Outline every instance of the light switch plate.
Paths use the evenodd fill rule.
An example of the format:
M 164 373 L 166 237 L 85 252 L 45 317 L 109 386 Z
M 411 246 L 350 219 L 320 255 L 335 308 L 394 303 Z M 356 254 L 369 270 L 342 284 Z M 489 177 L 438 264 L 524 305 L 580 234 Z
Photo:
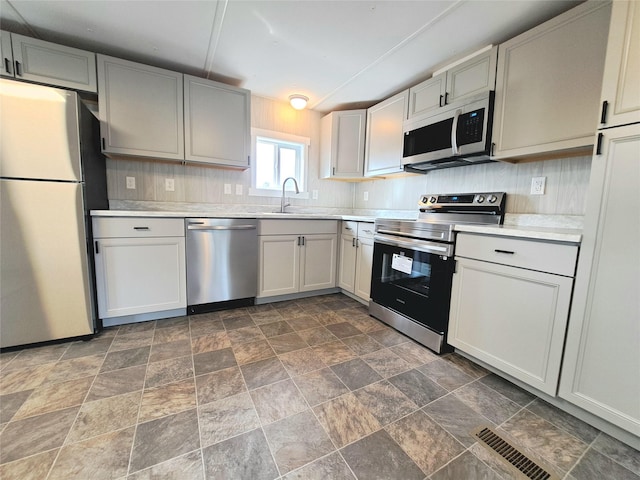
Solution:
M 136 189 L 136 184 L 135 177 L 130 176 L 126 176 L 126 188 L 129 189 Z
M 238 195 L 242 195 L 243 193 L 243 185 L 241 184 L 236 184 L 235 189 L 235 194 Z
M 544 195 L 545 191 L 546 179 L 546 177 L 542 176 L 544 177 L 534 177 L 532 178 L 530 194 L 533 195 Z
M 229 195 L 232 193 L 231 190 L 231 184 L 224 184 L 224 194 Z
M 166 178 L 165 181 L 165 190 L 168 191 L 172 192 L 175 191 L 175 180 L 172 178 Z

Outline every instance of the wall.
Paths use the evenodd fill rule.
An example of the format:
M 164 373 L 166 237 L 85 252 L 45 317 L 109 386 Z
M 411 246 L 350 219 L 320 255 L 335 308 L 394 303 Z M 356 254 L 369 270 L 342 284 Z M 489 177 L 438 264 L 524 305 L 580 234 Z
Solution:
M 135 159 L 107 159 L 108 195 L 110 200 L 127 200 L 186 203 L 264 205 L 270 210 L 281 202 L 279 198 L 256 196 L 249 196 L 248 191 L 251 184 L 251 170 L 241 171 L 163 161 L 155 161 Z M 318 190 L 319 196 L 317 200 L 296 199 L 294 194 L 288 198 L 293 206 L 346 208 L 351 209 L 353 201 L 353 184 L 318 179 L 319 167 L 320 113 L 308 110 L 298 111 L 291 108 L 289 104 L 262 97 L 252 96 L 251 107 L 251 127 L 282 132 L 310 138 L 307 186 L 307 191 Z M 176 191 L 168 192 L 164 189 L 165 178 L 174 178 Z M 133 176 L 136 180 L 136 190 L 126 189 L 126 176 Z M 232 184 L 232 195 L 224 195 L 224 183 Z M 243 195 L 236 195 L 236 185 L 242 185 Z
M 318 179 L 319 163 L 320 113 L 307 110 L 295 111 L 286 103 L 252 95 L 252 127 L 283 132 L 310 138 L 308 184 L 308 191 L 319 190 L 319 200 L 290 198 L 292 205 L 319 209 L 328 208 L 367 210 L 401 210 L 416 211 L 418 198 L 425 193 L 454 193 L 484 191 L 504 191 L 508 193 L 507 213 L 563 215 L 584 215 L 587 188 L 590 172 L 591 156 L 515 164 L 495 163 L 440 170 L 423 175 L 405 175 L 357 183 Z M 129 200 L 204 204 L 264 206 L 267 211 L 275 210 L 279 204 L 279 198 L 247 195 L 250 184 L 250 170 L 238 171 L 168 162 L 121 159 L 107 159 L 109 200 Z M 528 195 L 532 176 L 546 176 L 546 194 L 541 196 Z M 125 176 L 135 176 L 137 190 L 126 190 Z M 164 188 L 165 178 L 175 178 L 175 192 L 166 192 Z M 224 195 L 223 188 L 225 183 L 232 184 L 232 195 Z M 243 195 L 235 195 L 236 184 L 242 185 Z M 368 192 L 369 200 L 364 202 L 364 192 Z
M 355 185 L 354 202 L 354 209 L 373 209 L 416 210 L 419 196 L 426 193 L 457 193 L 487 191 L 507 191 L 507 213 L 562 215 L 584 215 L 587 189 L 590 174 L 591 156 L 584 156 L 571 158 L 514 164 L 494 163 L 439 170 L 423 175 L 413 175 L 365 182 Z M 545 195 L 530 195 L 531 178 L 535 176 L 547 176 Z M 364 192 L 368 192 L 369 201 L 364 201 Z

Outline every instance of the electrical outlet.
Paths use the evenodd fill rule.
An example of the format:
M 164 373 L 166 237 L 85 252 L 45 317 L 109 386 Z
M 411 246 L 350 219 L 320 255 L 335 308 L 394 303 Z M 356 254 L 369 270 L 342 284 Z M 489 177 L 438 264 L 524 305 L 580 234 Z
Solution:
M 235 187 L 235 194 L 238 195 L 242 195 L 243 193 L 243 185 L 241 184 L 236 184 Z
M 229 195 L 232 193 L 231 188 L 231 184 L 224 184 L 224 194 Z
M 545 191 L 546 177 L 534 177 L 532 178 L 530 194 L 533 195 L 544 195 Z
M 175 182 L 173 178 L 166 178 L 165 181 L 165 190 L 168 191 L 172 192 L 175 191 Z
M 318 190 L 312 190 L 312 198 L 313 200 L 317 200 L 318 198 Z
M 364 201 L 368 201 L 369 197 L 369 195 L 368 191 L 365 191 L 363 194 L 363 199 Z
M 129 189 L 136 189 L 136 184 L 135 177 L 129 176 L 127 176 L 126 179 L 126 188 Z

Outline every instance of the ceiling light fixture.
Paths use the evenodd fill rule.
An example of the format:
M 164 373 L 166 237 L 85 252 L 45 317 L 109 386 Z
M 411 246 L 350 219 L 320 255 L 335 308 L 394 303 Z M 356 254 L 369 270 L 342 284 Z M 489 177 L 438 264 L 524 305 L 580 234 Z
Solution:
M 289 95 L 289 100 L 292 107 L 297 110 L 301 110 L 305 108 L 309 99 L 309 98 L 303 95 L 299 94 L 294 94 L 290 96 Z

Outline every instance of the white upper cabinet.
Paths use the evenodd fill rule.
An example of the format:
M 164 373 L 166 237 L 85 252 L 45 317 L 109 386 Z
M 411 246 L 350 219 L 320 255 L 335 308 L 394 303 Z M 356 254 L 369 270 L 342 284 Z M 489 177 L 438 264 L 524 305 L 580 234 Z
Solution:
M 409 89 L 409 103 L 408 118 L 413 118 L 434 113 L 441 108 L 469 97 L 475 96 L 494 89 L 496 78 L 496 68 L 498 48 L 494 47 L 458 65 L 452 67 L 446 71 Z
M 0 56 L 2 61 L 2 65 L 0 65 L 0 76 L 6 76 L 13 77 L 14 75 L 13 71 L 14 67 L 13 62 L 13 57 L 11 43 L 11 33 L 4 31 L 0 31 Z
M 95 54 L 92 52 L 64 46 L 8 32 L 1 32 L 2 66 L 2 75 L 14 77 L 18 79 L 91 92 L 97 92 L 96 65 Z
M 102 55 L 98 55 L 99 105 L 103 143 L 103 152 L 110 154 L 184 160 L 183 97 L 183 74 Z
M 367 109 L 365 157 L 365 176 L 371 176 L 394 173 L 403 171 L 402 165 L 403 143 L 403 122 L 407 117 L 409 90 L 404 91 L 374 106 Z
M 605 70 L 602 88 L 602 109 L 600 121 L 602 127 L 617 126 L 636 122 L 640 122 L 640 4 L 636 1 L 614 1 L 612 9 L 605 65 Z
M 247 90 L 184 74 L 185 160 L 194 162 L 214 164 L 244 168 L 249 168 L 250 136 L 250 92 Z
M 561 151 L 587 147 L 591 145 L 597 124 L 610 12 L 610 4 L 606 2 L 586 2 L 506 42 L 499 47 L 493 132 L 496 159 L 546 154 Z
M 339 111 L 333 112 L 321 118 L 320 173 L 320 178 L 351 179 L 363 178 L 365 139 L 365 126 L 367 110 L 362 110 Z
M 409 89 L 409 105 L 408 118 L 412 118 L 427 114 L 444 106 L 444 99 L 446 92 L 446 72 L 445 72 L 423 82 Z

